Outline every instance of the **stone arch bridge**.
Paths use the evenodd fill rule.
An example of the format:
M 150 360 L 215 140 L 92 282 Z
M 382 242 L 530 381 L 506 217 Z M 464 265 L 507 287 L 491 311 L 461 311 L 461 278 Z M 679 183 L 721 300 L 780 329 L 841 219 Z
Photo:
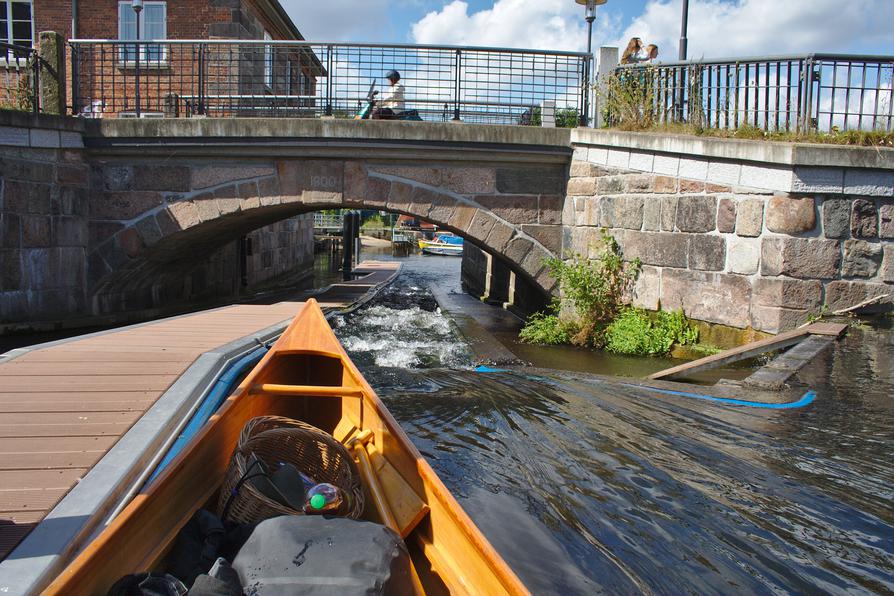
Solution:
M 187 119 L 183 120 L 121 120 L 92 123 L 84 139 L 90 163 L 89 197 L 90 237 L 87 259 L 87 285 L 94 313 L 158 307 L 165 302 L 167 289 L 201 258 L 253 229 L 302 213 L 333 208 L 367 208 L 417 216 L 460 235 L 500 261 L 514 273 L 548 293 L 555 286 L 544 266 L 545 258 L 560 255 L 562 243 L 562 214 L 571 156 L 567 131 L 516 127 L 466 127 L 461 125 L 386 122 Z

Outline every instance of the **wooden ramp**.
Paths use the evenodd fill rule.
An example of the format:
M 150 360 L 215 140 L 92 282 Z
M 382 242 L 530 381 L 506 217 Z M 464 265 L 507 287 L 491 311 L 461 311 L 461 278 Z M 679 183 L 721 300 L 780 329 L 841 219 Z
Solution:
M 365 298 L 372 297 L 376 289 L 393 281 L 400 272 L 401 266 L 399 262 L 387 261 L 369 261 L 360 263 L 353 271 L 357 278 L 347 281 L 333 284 L 322 292 L 313 296 L 324 310 L 328 308 L 341 308 L 363 302 Z
M 832 323 L 815 323 L 776 336 L 741 346 L 690 362 L 654 373 L 646 378 L 653 380 L 666 380 L 687 375 L 758 356 L 764 353 L 792 346 L 811 336 L 824 336 L 839 337 L 844 331 L 847 325 Z

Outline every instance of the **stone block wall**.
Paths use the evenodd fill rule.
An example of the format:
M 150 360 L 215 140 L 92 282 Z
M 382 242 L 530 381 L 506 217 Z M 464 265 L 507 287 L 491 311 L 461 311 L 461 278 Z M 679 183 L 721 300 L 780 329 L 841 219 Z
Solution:
M 70 326 L 99 315 L 118 315 L 130 311 L 144 311 L 148 315 L 177 310 L 199 301 L 220 303 L 236 295 L 283 284 L 299 284 L 313 275 L 313 225 L 310 213 L 291 217 L 284 213 L 266 221 L 245 221 L 239 230 L 216 230 L 220 237 L 172 248 L 166 263 L 152 269 L 131 272 L 131 280 L 117 289 L 116 293 L 97 300 L 96 292 L 109 267 L 125 264 L 130 255 L 140 254 L 160 239 L 165 219 L 156 219 L 161 192 L 153 190 L 124 191 L 138 183 L 147 189 L 177 187 L 185 170 L 174 167 L 137 167 L 110 165 L 89 155 L 83 148 L 84 122 L 79 120 L 0 111 L 0 326 L 25 327 L 49 323 Z M 216 185 L 220 176 L 233 174 L 220 168 L 210 167 L 196 170 L 197 184 Z M 273 173 L 269 167 L 255 174 Z
M 274 223 L 248 233 L 251 248 L 247 257 L 247 281 L 249 290 L 255 290 L 271 285 L 282 285 L 293 281 L 299 282 L 311 276 L 314 259 L 313 214 L 304 214 Z
M 794 328 L 826 305 L 831 310 L 842 309 L 877 296 L 888 296 L 883 302 L 894 302 L 894 169 L 840 166 L 802 167 L 664 151 L 644 151 L 632 145 L 625 149 L 581 142 L 577 147 L 571 169 L 563 220 L 565 227 L 564 256 L 575 253 L 593 256 L 601 249 L 600 228 L 606 228 L 618 241 L 627 259 L 640 258 L 644 267 L 636 288 L 635 304 L 649 309 L 682 307 L 691 318 L 735 327 L 777 332 Z
M 28 114 L 12 114 L 0 121 L 0 151 L 0 323 L 19 322 L 34 318 L 64 317 L 85 311 L 87 300 L 85 287 L 88 207 L 88 168 L 79 147 L 83 147 L 78 125 L 56 118 L 41 118 L 41 128 L 33 126 L 34 119 Z

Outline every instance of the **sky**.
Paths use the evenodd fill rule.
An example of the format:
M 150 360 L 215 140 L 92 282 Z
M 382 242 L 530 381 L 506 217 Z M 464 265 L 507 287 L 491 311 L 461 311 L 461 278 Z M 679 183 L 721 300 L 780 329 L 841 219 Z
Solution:
M 579 51 L 586 49 L 586 24 L 583 19 L 583 8 L 571 0 L 279 0 L 308 41 L 332 41 L 436 44 L 511 47 Z M 689 59 L 726 57 L 797 54 L 823 52 L 894 55 L 894 0 L 690 0 L 689 33 Z M 637 36 L 660 47 L 662 59 L 677 58 L 682 0 L 610 0 L 598 8 L 592 44 L 624 47 L 630 37 Z

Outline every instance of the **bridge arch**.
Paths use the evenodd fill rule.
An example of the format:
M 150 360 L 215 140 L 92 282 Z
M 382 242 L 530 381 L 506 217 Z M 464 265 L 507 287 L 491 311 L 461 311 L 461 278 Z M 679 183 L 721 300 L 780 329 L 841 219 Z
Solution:
M 564 169 L 551 166 L 507 166 L 500 164 L 437 163 L 403 163 L 399 160 L 292 158 L 278 159 L 190 159 L 160 164 L 158 158 L 115 160 L 93 167 L 96 209 L 91 211 L 92 242 L 87 266 L 94 311 L 104 313 L 131 307 L 144 308 L 162 305 L 166 299 L 163 288 L 183 276 L 200 255 L 208 254 L 250 231 L 293 216 L 325 209 L 358 208 L 382 210 L 422 218 L 453 232 L 505 263 L 512 271 L 549 294 L 556 288 L 543 263 L 547 258 L 561 254 L 563 190 L 555 181 L 564 179 Z

